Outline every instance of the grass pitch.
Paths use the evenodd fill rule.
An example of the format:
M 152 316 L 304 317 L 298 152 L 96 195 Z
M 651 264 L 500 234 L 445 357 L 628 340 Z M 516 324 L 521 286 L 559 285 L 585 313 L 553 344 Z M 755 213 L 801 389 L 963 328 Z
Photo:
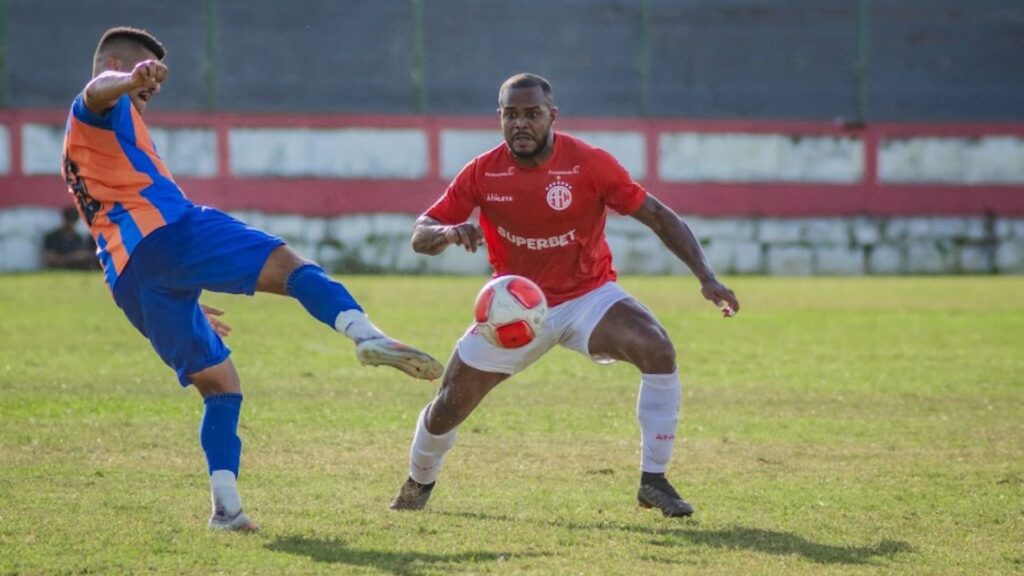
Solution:
M 208 488 L 196 433 L 202 404 L 193 390 L 183 390 L 111 301 L 98 274 L 0 276 L 0 574 L 158 573 L 353 574 L 834 574 L 1010 574 L 1024 571 L 1024 278 L 733 279 L 744 311 L 726 321 L 701 299 L 692 278 L 626 278 L 622 283 L 658 315 L 677 343 L 685 389 L 680 435 L 669 477 L 698 510 L 692 520 L 671 520 L 635 507 L 640 432 L 633 416 L 638 377 L 630 366 L 601 367 L 561 349 L 496 390 L 464 426 L 425 513 L 392 513 L 385 507 L 406 474 L 406 457 L 415 417 L 437 386 L 411 380 L 396 372 L 358 367 L 351 344 L 305 315 L 297 303 L 279 297 L 208 296 L 204 301 L 225 308 L 235 331 L 229 339 L 246 393 L 241 430 L 245 447 L 241 486 L 247 510 L 264 528 L 257 536 L 207 532 Z M 346 280 L 378 325 L 444 358 L 470 319 L 472 299 L 483 278 L 354 277 Z

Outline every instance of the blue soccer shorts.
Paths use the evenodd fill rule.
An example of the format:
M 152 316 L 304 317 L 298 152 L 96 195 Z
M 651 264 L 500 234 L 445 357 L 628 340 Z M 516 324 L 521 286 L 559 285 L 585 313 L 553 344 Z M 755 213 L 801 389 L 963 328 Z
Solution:
M 191 384 L 189 375 L 221 363 L 228 358 L 230 351 L 209 323 L 198 303 L 202 290 L 252 295 L 264 264 L 273 250 L 285 242 L 281 239 L 254 228 L 220 211 L 206 207 L 196 207 L 180 220 L 156 230 L 139 243 L 115 284 L 113 292 L 115 301 L 131 322 L 150 342 L 163 361 L 175 370 L 182 387 Z

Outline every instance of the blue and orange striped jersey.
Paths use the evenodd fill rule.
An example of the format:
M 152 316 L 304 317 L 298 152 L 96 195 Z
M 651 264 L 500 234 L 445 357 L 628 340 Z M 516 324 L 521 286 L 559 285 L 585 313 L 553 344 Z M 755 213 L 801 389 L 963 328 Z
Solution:
M 98 256 L 104 270 L 108 286 L 113 290 L 118 277 L 127 265 L 132 252 L 143 238 L 161 227 L 177 221 L 194 206 L 176 183 L 158 155 L 147 128 L 126 94 L 107 113 L 100 115 L 88 110 L 81 93 L 72 104 L 66 127 L 62 172 L 71 193 L 96 242 Z

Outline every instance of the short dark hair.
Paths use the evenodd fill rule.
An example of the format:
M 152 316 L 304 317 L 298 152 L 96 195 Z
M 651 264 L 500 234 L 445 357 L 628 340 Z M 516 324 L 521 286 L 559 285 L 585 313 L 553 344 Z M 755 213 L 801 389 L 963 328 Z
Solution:
M 498 97 L 499 107 L 503 104 L 504 98 L 508 90 L 516 88 L 529 88 L 540 87 L 549 104 L 553 104 L 552 88 L 550 82 L 544 78 L 538 75 L 530 73 L 519 73 L 507 79 L 500 87 Z
M 131 42 L 146 49 L 155 55 L 161 61 L 166 57 L 166 50 L 162 43 L 154 36 L 150 33 L 142 29 L 124 26 L 107 29 L 101 37 L 97 45 L 94 55 L 94 62 L 100 58 L 101 53 L 105 50 L 112 44 L 123 41 Z
M 67 222 L 77 221 L 79 218 L 79 213 L 77 207 L 73 206 L 66 206 L 62 211 L 62 216 L 64 221 Z

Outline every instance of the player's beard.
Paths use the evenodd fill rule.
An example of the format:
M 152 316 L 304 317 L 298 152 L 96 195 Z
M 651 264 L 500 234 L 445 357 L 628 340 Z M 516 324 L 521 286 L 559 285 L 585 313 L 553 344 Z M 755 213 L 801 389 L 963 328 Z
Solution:
M 510 151 L 516 158 L 525 159 L 533 158 L 540 155 L 548 150 L 551 139 L 551 127 L 549 126 L 540 139 L 537 145 L 532 152 L 526 153 L 521 153 L 516 151 L 513 144 L 515 140 L 514 135 L 511 139 L 505 140 Z

